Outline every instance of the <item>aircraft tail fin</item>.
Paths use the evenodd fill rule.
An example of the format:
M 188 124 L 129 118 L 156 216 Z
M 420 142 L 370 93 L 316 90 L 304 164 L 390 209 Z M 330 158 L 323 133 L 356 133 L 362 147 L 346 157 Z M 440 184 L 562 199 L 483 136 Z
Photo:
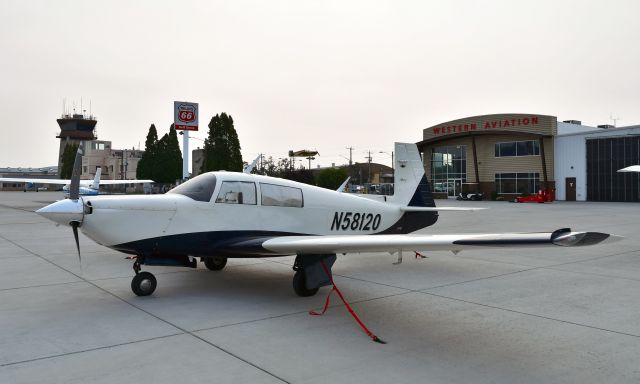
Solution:
M 435 207 L 435 203 L 431 191 L 430 186 L 425 173 L 421 157 L 416 144 L 410 143 L 395 143 L 394 186 L 394 195 L 389 200 L 400 205 L 415 207 Z
M 263 155 L 261 154 L 259 154 L 253 161 L 244 168 L 243 173 L 248 174 L 249 174 L 252 172 L 261 156 Z
M 101 176 L 101 167 L 98 167 L 96 171 L 96 174 L 94 180 L 92 184 L 92 188 L 97 189 L 95 190 L 99 189 L 100 182 Z
M 345 189 L 351 177 L 349 176 L 338 188 L 336 191 L 339 192 L 344 192 Z

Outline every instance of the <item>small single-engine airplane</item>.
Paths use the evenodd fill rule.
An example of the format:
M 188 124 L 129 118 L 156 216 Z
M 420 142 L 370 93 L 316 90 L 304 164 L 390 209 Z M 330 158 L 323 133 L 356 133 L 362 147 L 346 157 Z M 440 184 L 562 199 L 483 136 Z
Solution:
M 466 211 L 474 208 L 450 207 L 436 207 L 430 189 L 416 145 L 396 143 L 395 192 L 390 196 L 348 194 L 282 179 L 251 174 L 219 171 L 202 174 L 180 185 L 163 195 L 143 196 L 110 196 L 80 197 L 78 193 L 79 166 L 74 168 L 70 199 L 59 201 L 40 209 L 37 213 L 57 223 L 72 227 L 80 259 L 78 228 L 97 243 L 132 256 L 135 274 L 131 286 L 134 293 L 141 296 L 152 295 L 158 283 L 152 273 L 140 271 L 142 265 L 155 265 L 196 267 L 198 257 L 209 270 L 222 270 L 229 258 L 252 258 L 297 255 L 294 264 L 293 290 L 300 296 L 313 296 L 321 285 L 328 285 L 327 278 L 337 254 L 360 252 L 399 252 L 399 262 L 403 251 L 434 250 L 450 250 L 455 253 L 467 249 L 483 249 L 494 247 L 586 246 L 620 238 L 606 233 L 592 232 L 575 232 L 565 228 L 551 232 L 486 234 L 413 235 L 409 233 L 435 224 L 439 211 Z
M 86 196 L 94 196 L 99 194 L 99 188 L 100 184 L 105 185 L 117 185 L 139 183 L 153 183 L 153 180 L 101 180 L 101 173 L 102 169 L 98 166 L 94 180 L 79 180 L 79 195 Z M 25 193 L 28 188 L 32 188 L 39 184 L 56 184 L 63 185 L 63 193 L 67 198 L 69 195 L 69 187 L 71 180 L 65 179 L 49 179 L 27 178 L 0 178 L 0 182 L 16 182 L 25 183 Z

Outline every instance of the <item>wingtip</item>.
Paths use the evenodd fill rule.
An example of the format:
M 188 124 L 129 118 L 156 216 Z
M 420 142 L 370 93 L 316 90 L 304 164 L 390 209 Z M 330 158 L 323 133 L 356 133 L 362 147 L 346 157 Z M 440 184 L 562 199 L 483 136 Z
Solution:
M 603 239 L 603 243 L 612 243 L 620 241 L 624 239 L 624 236 L 609 234 L 608 238 L 604 240 Z
M 587 246 L 605 243 L 613 243 L 621 240 L 625 237 L 599 232 L 565 232 L 555 236 L 552 240 L 555 245 L 566 246 Z

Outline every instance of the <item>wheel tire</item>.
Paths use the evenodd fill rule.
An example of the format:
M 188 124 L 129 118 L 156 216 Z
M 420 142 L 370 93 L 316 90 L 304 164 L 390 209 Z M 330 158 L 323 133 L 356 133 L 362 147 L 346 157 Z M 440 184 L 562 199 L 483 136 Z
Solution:
M 306 288 L 306 279 L 304 271 L 300 270 L 295 272 L 293 279 L 293 288 L 296 294 L 301 297 L 309 297 L 314 295 L 318 292 L 319 288 L 315 288 L 311 289 Z
M 132 290 L 136 295 L 141 296 L 147 296 L 152 294 L 155 290 L 157 286 L 157 281 L 154 275 L 149 272 L 141 272 L 136 274 L 132 280 L 131 285 Z
M 204 258 L 204 263 L 207 269 L 214 271 L 218 271 L 223 269 L 226 266 L 227 262 L 227 258 L 225 257 L 219 256 L 215 256 L 213 257 L 208 257 Z

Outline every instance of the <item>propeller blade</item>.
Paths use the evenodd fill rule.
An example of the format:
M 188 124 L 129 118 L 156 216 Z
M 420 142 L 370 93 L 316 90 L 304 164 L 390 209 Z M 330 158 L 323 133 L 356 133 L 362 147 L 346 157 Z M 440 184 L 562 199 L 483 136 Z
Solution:
M 77 248 L 79 261 L 81 272 L 82 270 L 82 265 L 79 241 L 78 231 L 79 223 L 73 220 L 70 224 L 72 227 L 75 240 Z
M 77 150 L 72 173 L 69 190 L 69 198 L 72 200 L 78 200 L 79 196 L 80 179 L 82 163 L 83 147 L 83 142 L 80 143 Z

